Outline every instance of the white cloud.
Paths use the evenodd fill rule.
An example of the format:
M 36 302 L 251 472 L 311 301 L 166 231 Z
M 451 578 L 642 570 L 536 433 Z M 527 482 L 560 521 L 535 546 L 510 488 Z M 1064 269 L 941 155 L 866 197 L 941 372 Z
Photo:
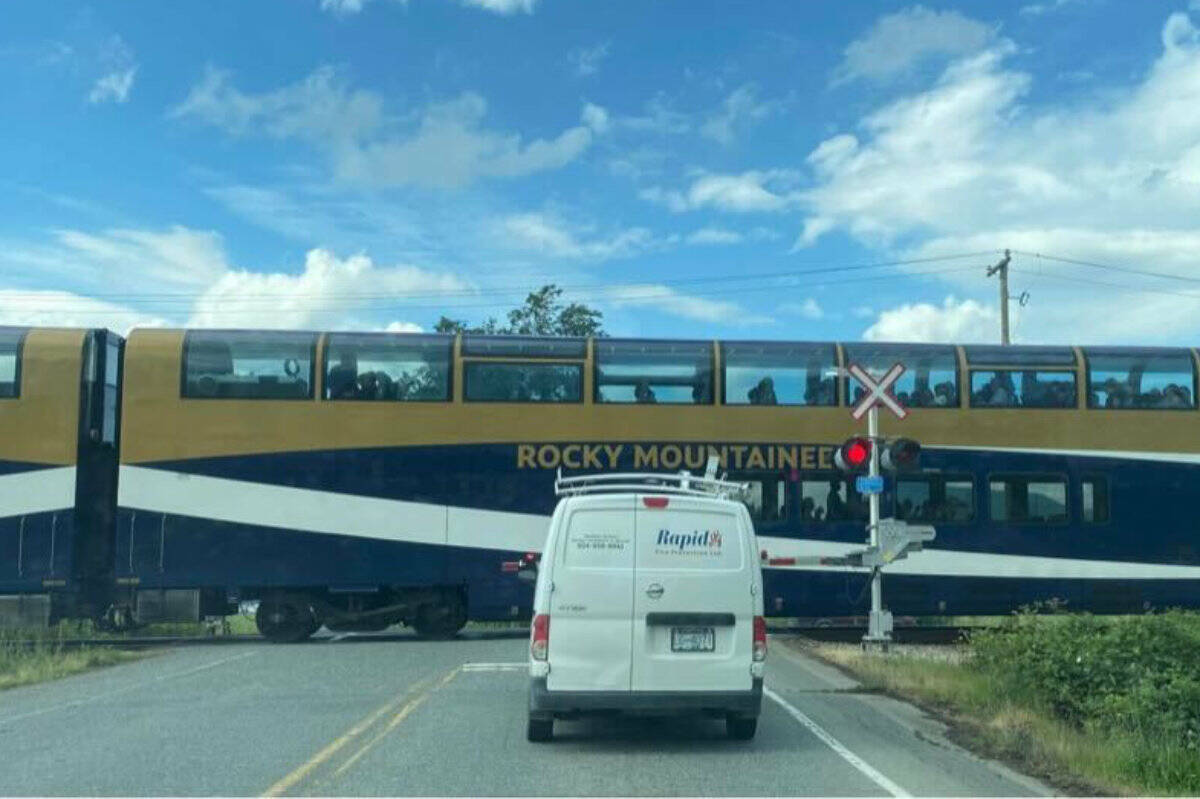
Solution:
M 818 320 L 824 317 L 825 313 L 816 299 L 811 297 L 799 302 L 786 302 L 779 305 L 778 310 L 780 313 L 798 315 L 811 320 Z
M 874 316 L 874 310 L 869 306 L 857 306 L 852 311 L 852 315 L 858 318 L 869 318 Z
M 620 285 L 612 287 L 600 296 L 610 304 L 617 307 L 647 307 L 678 317 L 701 322 L 740 326 L 769 324 L 773 321 L 770 317 L 749 313 L 737 303 L 721 300 L 715 300 L 683 294 L 668 286 L 660 284 Z
M 227 327 L 252 321 L 253 326 L 272 328 L 305 328 L 339 326 L 361 329 L 374 326 L 364 320 L 372 303 L 389 296 L 401 299 L 405 294 L 420 293 L 462 292 L 470 286 L 453 275 L 431 272 L 411 266 L 380 267 L 364 254 L 341 259 L 328 250 L 315 249 L 307 252 L 302 273 L 262 272 L 230 269 L 196 299 L 188 322 L 188 326 Z
M 341 327 L 355 329 L 381 329 L 389 323 L 413 323 L 395 319 L 396 307 L 405 305 L 405 295 L 421 294 L 420 304 L 440 294 L 472 293 L 474 285 L 456 275 L 407 265 L 381 266 L 363 254 L 340 258 L 325 248 L 310 249 L 300 271 L 263 272 L 238 268 L 228 260 L 219 234 L 176 226 L 164 231 L 120 229 L 97 232 L 66 230 L 55 232 L 53 242 L 37 246 L 6 241 L 0 243 L 9 261 L 22 267 L 0 286 L 0 323 L 32 323 L 52 325 L 106 325 L 121 331 L 135 324 L 264 327 Z M 70 285 L 70 290 L 45 291 L 37 285 Z
M 618 125 L 633 131 L 661 135 L 679 135 L 692 131 L 692 122 L 689 116 L 674 109 L 669 98 L 664 94 L 660 93 L 645 102 L 642 115 L 620 117 Z
M 1080 4 L 1087 0 L 1051 0 L 1051 2 L 1046 2 L 1029 4 L 1021 7 L 1019 13 L 1025 16 L 1039 16 L 1060 10 L 1067 6 Z
M 87 103 L 96 104 L 110 101 L 120 104 L 127 102 L 133 86 L 138 67 L 132 50 L 119 35 L 113 34 L 104 39 L 95 54 L 95 63 L 100 72 L 87 97 Z
M 749 82 L 734 90 L 722 103 L 719 109 L 707 118 L 700 128 L 701 134 L 724 145 L 731 145 L 738 132 L 746 129 L 764 120 L 774 113 L 778 112 L 782 106 L 778 101 L 763 100 L 759 98 L 758 86 Z
M 577 75 L 583 77 L 596 74 L 599 70 L 601 63 L 609 56 L 610 42 L 604 41 L 593 46 L 576 48 L 569 53 L 568 60 L 574 68 Z
M 518 13 L 533 14 L 538 0 L 462 0 L 464 5 L 485 10 L 502 15 L 510 15 Z
M 31 326 L 106 327 L 123 334 L 135 326 L 148 327 L 163 326 L 167 323 L 161 316 L 142 312 L 124 305 L 64 291 L 46 290 L 0 289 L 0 325 Z
M 832 82 L 836 84 L 862 79 L 873 81 L 885 81 L 907 73 L 930 58 L 957 56 L 977 52 L 995 38 L 996 28 L 972 19 L 952 10 L 936 11 L 918 5 L 879 17 L 870 30 L 845 48 L 841 64 L 834 72 Z
M 476 8 L 502 15 L 510 15 L 522 12 L 528 14 L 532 14 L 537 4 L 537 0 L 459 0 L 463 6 Z M 330 12 L 336 15 L 343 16 L 359 13 L 370 0 L 320 0 L 320 6 L 321 10 Z M 408 5 L 409 0 L 396 0 L 402 5 Z
M 736 231 L 707 227 L 693 232 L 686 237 L 686 243 L 694 245 L 725 245 L 741 243 L 744 239 L 744 235 Z
M 979 343 L 997 341 L 999 327 L 997 310 L 969 299 L 960 301 L 949 295 L 940 307 L 926 303 L 907 304 L 881 312 L 878 318 L 863 334 L 864 339 L 873 341 Z
M 482 96 L 468 91 L 451 100 L 432 103 L 401 121 L 384 117 L 382 97 L 375 92 L 350 89 L 345 79 L 333 68 L 322 67 L 300 82 L 260 95 L 247 94 L 231 85 L 229 73 L 211 68 L 183 102 L 170 112 L 174 118 L 192 117 L 236 135 L 259 133 L 277 138 L 300 138 L 329 153 L 336 176 L 347 182 L 378 187 L 409 185 L 437 188 L 458 188 L 484 178 L 509 178 L 559 168 L 579 157 L 609 124 L 607 111 L 591 103 L 584 105 L 580 124 L 566 129 L 554 138 L 523 141 L 519 134 L 494 131 L 483 127 L 488 105 Z
M 424 331 L 420 325 L 410 322 L 394 321 L 384 327 L 384 332 L 395 333 L 418 333 Z
M 686 192 L 650 187 L 639 192 L 641 199 L 663 205 L 675 212 L 680 212 L 705 208 L 737 213 L 774 212 L 782 211 L 794 206 L 799 197 L 793 188 L 797 174 L 787 170 L 751 171 L 733 175 L 701 174 L 694 178 Z
M 275 138 L 303 138 L 319 145 L 338 147 L 347 146 L 368 137 L 380 129 L 384 121 L 382 98 L 374 92 L 351 89 L 345 76 L 334 67 L 322 66 L 297 83 L 257 95 L 244 93 L 231 83 L 231 72 L 208 66 L 203 77 L 191 90 L 186 99 L 168 113 L 174 118 L 193 118 L 235 135 L 262 133 Z
M 321 0 L 320 5 L 321 10 L 329 11 L 335 14 L 342 15 L 354 14 L 360 12 L 363 8 L 367 0 Z
M 584 106 L 581 116 L 583 123 L 597 134 L 602 134 L 608 131 L 610 127 L 610 118 L 608 113 L 603 107 L 587 102 Z
M 902 254 L 918 256 L 966 252 L 961 247 L 973 244 L 983 251 L 1006 247 L 1193 275 L 1200 273 L 1200 114 L 1200 32 L 1187 14 L 1175 12 L 1162 24 L 1162 52 L 1138 83 L 1067 107 L 1027 107 L 1021 104 L 1032 78 L 1007 64 L 1016 46 L 1004 42 L 951 64 L 931 87 L 894 100 L 866 115 L 855 134 L 841 132 L 816 147 L 808 159 L 815 184 L 802 197 L 810 232 L 842 229 L 869 246 L 890 247 L 903 240 Z M 1094 290 L 1081 280 L 1105 279 L 1102 273 L 1041 264 L 1050 282 L 1038 285 L 1021 327 L 1026 340 L 1062 340 L 1065 334 L 1077 340 L 1192 340 L 1200 328 L 1194 300 Z M 946 279 L 971 292 L 979 288 L 978 274 Z M 1076 280 L 1074 287 L 1053 282 L 1064 277 Z
M 587 231 L 575 231 L 560 220 L 543 213 L 526 213 L 511 215 L 495 221 L 492 226 L 495 239 L 500 246 L 516 250 L 531 252 L 551 258 L 586 259 L 602 260 L 630 256 L 660 244 L 648 229 L 638 227 L 622 230 L 608 237 L 584 239 L 579 235 Z
M 89 103 L 94 104 L 102 103 L 110 100 L 119 104 L 124 103 L 128 100 L 138 67 L 129 67 L 128 69 L 112 72 L 99 78 L 94 85 L 87 98 Z

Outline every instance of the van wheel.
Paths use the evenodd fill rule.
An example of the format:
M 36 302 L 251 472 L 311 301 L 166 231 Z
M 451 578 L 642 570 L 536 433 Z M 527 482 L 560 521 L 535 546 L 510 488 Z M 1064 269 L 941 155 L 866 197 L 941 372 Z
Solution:
M 449 598 L 440 603 L 423 605 L 419 610 L 416 617 L 411 625 L 420 637 L 432 639 L 452 639 L 465 625 L 467 620 L 465 608 L 460 600 Z
M 552 738 L 554 722 L 552 718 L 548 719 L 540 719 L 529 717 L 527 725 L 527 739 L 531 742 L 549 742 Z
M 307 639 L 320 628 L 320 623 L 305 598 L 297 595 L 282 594 L 265 598 L 260 602 L 256 615 L 256 624 L 263 637 L 274 643 L 293 643 Z
M 741 716 L 734 714 L 730 714 L 726 716 L 726 728 L 728 737 L 733 740 L 750 740 L 755 736 L 757 724 L 757 717 L 751 717 Z

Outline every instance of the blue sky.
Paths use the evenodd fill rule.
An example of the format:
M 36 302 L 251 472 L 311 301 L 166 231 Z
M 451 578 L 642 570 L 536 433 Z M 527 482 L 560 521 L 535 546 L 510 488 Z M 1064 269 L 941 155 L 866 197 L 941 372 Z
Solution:
M 1196 343 L 1200 313 L 1200 50 L 1200 5 L 1150 0 L 1045 0 L 1021 3 L 582 2 L 571 0 L 317 0 L 98 5 L 12 1 L 0 11 L 0 187 L 0 323 L 320 328 L 428 329 L 441 313 L 473 320 L 501 313 L 542 282 L 558 282 L 573 298 L 601 307 L 611 334 L 686 337 L 992 341 L 998 336 L 996 285 L 982 274 L 1005 247 L 1014 248 L 1012 294 L 1029 291 L 1030 303 L 1014 312 L 1017 341 Z

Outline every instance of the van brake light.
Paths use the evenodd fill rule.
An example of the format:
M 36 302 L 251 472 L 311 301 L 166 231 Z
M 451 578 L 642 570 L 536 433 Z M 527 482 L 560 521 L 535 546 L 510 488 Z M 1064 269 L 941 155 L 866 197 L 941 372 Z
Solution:
M 532 619 L 530 652 L 532 659 L 538 661 L 547 661 L 550 623 L 550 618 L 548 614 L 538 614 Z
M 765 620 L 763 616 L 755 616 L 753 620 L 753 661 L 757 662 L 761 662 L 766 659 L 767 651 L 767 640 Z
M 666 508 L 669 503 L 669 497 L 655 497 L 645 496 L 643 499 L 644 507 L 656 509 Z

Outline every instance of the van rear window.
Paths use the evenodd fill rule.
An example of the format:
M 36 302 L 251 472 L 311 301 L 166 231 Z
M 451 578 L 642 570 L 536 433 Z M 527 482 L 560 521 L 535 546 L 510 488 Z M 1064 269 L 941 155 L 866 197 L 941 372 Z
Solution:
M 634 556 L 632 514 L 629 510 L 607 509 L 581 509 L 573 513 L 570 520 L 564 551 L 564 561 L 569 567 L 588 569 L 612 569 L 629 570 L 633 568 Z

